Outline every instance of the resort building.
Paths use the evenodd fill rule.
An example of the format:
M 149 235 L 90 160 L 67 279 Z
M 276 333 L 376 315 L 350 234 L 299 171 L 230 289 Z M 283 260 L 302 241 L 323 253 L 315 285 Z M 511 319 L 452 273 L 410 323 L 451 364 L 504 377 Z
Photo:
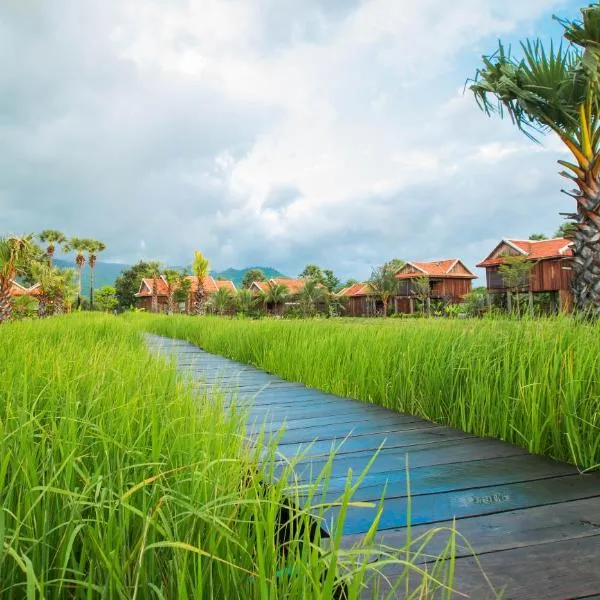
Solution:
M 476 266 L 486 269 L 487 286 L 490 302 L 494 294 L 505 294 L 509 291 L 504 278 L 500 272 L 500 266 L 506 262 L 507 257 L 520 257 L 534 263 L 528 278 L 521 286 L 521 290 L 529 293 L 532 300 L 533 294 L 546 293 L 552 293 L 557 310 L 569 312 L 573 309 L 573 298 L 571 290 L 572 270 L 572 242 L 565 238 L 556 238 L 547 240 L 531 240 L 503 239 L 485 259 Z
M 135 294 L 136 300 L 136 307 L 150 312 L 152 309 L 152 302 L 153 278 L 144 278 L 141 282 L 139 291 Z M 204 300 L 208 301 L 211 295 L 217 292 L 219 289 L 224 288 L 231 292 L 231 294 L 235 294 L 236 288 L 233 282 L 229 280 L 215 280 L 212 276 L 208 276 L 203 279 L 203 284 Z M 156 279 L 158 307 L 159 312 L 167 312 L 169 303 L 169 288 L 166 280 L 163 275 Z M 191 283 L 187 299 L 183 307 L 183 312 L 191 312 L 194 302 L 195 295 L 198 288 L 198 277 L 194 276 L 186 276 Z
M 408 262 L 397 272 L 396 277 L 399 281 L 398 293 L 395 299 L 395 306 L 396 312 L 407 313 L 415 313 L 415 303 L 419 295 L 423 296 L 423 301 L 428 302 L 432 300 L 442 300 L 450 304 L 458 304 L 464 301 L 464 297 L 472 290 L 472 280 L 478 278 L 465 265 L 460 259 L 446 259 L 432 262 Z M 418 293 L 416 279 L 428 281 L 429 287 L 427 298 L 424 293 Z
M 344 301 L 344 316 L 360 317 L 363 316 L 376 316 L 383 308 L 383 302 L 377 298 L 368 282 L 363 283 L 356 283 L 337 292 L 336 296 Z

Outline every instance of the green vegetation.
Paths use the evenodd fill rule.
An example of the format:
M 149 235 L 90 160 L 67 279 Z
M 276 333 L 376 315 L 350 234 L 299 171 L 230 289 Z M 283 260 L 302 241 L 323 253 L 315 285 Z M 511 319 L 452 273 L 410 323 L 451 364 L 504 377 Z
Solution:
M 276 482 L 269 477 L 275 466 L 273 449 L 245 440 L 242 414 L 226 414 L 219 399 L 194 396 L 191 387 L 177 378 L 174 367 L 149 355 L 137 330 L 123 319 L 91 313 L 3 325 L 0 340 L 0 529 L 0 597 L 10 599 L 97 598 L 334 598 L 344 583 L 350 599 L 359 597 L 362 585 L 390 562 L 407 561 L 406 576 L 397 583 L 404 587 L 411 572 L 430 592 L 436 580 L 452 581 L 453 560 L 428 565 L 427 575 L 412 567 L 436 530 L 398 552 L 372 545 L 371 535 L 351 550 L 341 551 L 339 536 L 328 540 L 310 539 L 310 511 L 317 516 L 322 513 L 316 488 L 300 490 L 310 501 L 302 510 L 290 508 L 294 522 L 285 519 L 284 507 L 299 497 L 288 468 Z M 352 496 L 349 487 L 340 498 L 342 515 Z M 217 324 L 216 319 L 196 319 L 196 323 Z M 413 581 L 415 599 L 424 592 Z M 448 548 L 453 547 L 454 535 L 451 529 Z M 320 482 L 327 484 L 327 467 Z
M 600 324 L 580 322 L 567 317 L 521 321 L 501 320 L 382 320 L 242 321 L 206 318 L 139 316 L 139 325 L 160 334 L 188 340 L 208 350 L 263 368 L 272 373 L 330 392 L 414 414 L 482 436 L 503 439 L 524 447 L 533 452 L 572 462 L 583 469 L 600 467 Z
M 580 309 L 591 309 L 600 316 L 600 196 L 598 192 L 600 180 L 600 88 L 598 84 L 600 71 L 600 4 L 596 2 L 581 10 L 581 19 L 576 21 L 559 20 L 563 28 L 564 44 L 545 47 L 540 39 L 521 43 L 521 57 L 516 57 L 500 43 L 499 48 L 490 56 L 483 57 L 483 67 L 477 71 L 471 89 L 479 106 L 489 115 L 509 116 L 514 124 L 530 138 L 535 134 L 551 132 L 558 137 L 573 157 L 574 163 L 562 160 L 557 161 L 565 169 L 560 173 L 575 185 L 575 190 L 565 192 L 575 200 L 575 212 L 568 215 L 571 227 L 563 229 L 573 241 L 573 290 L 576 306 Z

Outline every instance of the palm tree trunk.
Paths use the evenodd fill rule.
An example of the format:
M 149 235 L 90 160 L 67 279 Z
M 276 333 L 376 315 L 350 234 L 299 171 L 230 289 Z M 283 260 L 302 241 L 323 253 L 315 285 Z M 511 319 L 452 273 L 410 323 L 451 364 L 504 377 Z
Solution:
M 63 293 L 57 293 L 55 298 L 54 301 L 54 314 L 55 316 L 59 315 L 63 315 L 65 313 L 64 298 L 62 294 Z
M 170 315 L 172 315 L 174 311 L 174 307 L 173 294 L 171 293 L 169 293 L 168 298 L 168 308 L 167 308 L 169 316 Z
M 77 265 L 78 273 L 78 286 L 77 305 L 77 309 L 79 309 L 81 305 L 81 301 L 82 281 L 82 269 L 83 265 Z
M 0 323 L 8 321 L 12 316 L 12 302 L 10 294 L 8 290 L 0 289 Z
M 592 310 L 595 314 L 600 316 L 600 183 L 597 177 L 593 176 L 593 166 L 584 172 L 583 176 L 575 180 L 579 189 L 567 193 L 577 201 L 577 214 L 566 215 L 576 222 L 576 229 L 570 236 L 574 244 L 573 255 L 573 269 L 572 290 L 574 298 L 575 307 L 580 310 Z M 591 164 L 593 165 L 600 159 L 596 156 Z
M 157 278 L 153 277 L 152 291 L 151 304 L 151 312 L 153 313 L 157 313 L 158 311 L 158 301 Z
M 47 316 L 47 298 L 44 293 L 39 296 L 38 303 L 38 316 L 39 318 L 43 318 Z
M 93 310 L 94 282 L 95 272 L 95 265 L 90 260 L 90 310 Z
M 384 318 L 387 317 L 388 299 L 388 298 L 384 296 L 382 299 L 383 303 L 383 316 Z
M 510 314 L 512 314 L 512 295 L 510 290 L 507 290 L 506 294 L 507 302 L 507 309 Z
M 203 302 L 204 296 L 204 290 L 202 286 L 199 281 L 197 288 L 195 292 L 194 307 L 194 315 L 202 315 L 204 312 Z

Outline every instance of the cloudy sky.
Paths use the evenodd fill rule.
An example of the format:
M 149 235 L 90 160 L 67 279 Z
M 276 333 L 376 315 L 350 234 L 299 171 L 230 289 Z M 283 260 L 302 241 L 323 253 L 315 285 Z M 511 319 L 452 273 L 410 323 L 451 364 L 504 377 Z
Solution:
M 537 147 L 504 122 L 485 117 L 462 87 L 480 63 L 480 55 L 494 49 L 497 38 L 513 42 L 526 36 L 557 37 L 560 31 L 551 14 L 575 17 L 582 0 L 221 0 L 1 0 L 0 13 L 0 233 L 59 228 L 69 234 L 102 239 L 109 245 L 105 260 L 126 262 L 155 257 L 167 264 L 186 264 L 197 247 L 210 257 L 215 268 L 272 265 L 293 276 L 309 261 L 331 268 L 344 277 L 367 278 L 372 266 L 392 257 L 420 260 L 460 257 L 473 267 L 502 236 L 526 237 L 532 232 L 552 233 L 561 222 L 558 212 L 571 208 L 555 165 L 562 148 L 550 137 Z

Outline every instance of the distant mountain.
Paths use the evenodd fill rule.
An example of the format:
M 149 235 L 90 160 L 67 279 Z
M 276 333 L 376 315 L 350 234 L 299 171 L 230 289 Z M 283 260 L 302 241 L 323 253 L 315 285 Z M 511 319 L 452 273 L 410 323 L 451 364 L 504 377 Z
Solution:
M 113 263 L 97 262 L 95 269 L 95 288 L 99 288 L 107 285 L 114 286 L 116 279 L 123 271 L 132 265 L 117 263 Z M 236 287 L 241 287 L 244 276 L 251 269 L 261 269 L 267 279 L 278 277 L 286 277 L 282 273 L 271 267 L 247 267 L 249 268 L 239 269 L 230 268 L 221 272 L 211 271 L 211 275 L 215 278 L 219 276 L 233 281 Z M 90 280 L 90 270 L 87 262 L 83 269 L 82 280 L 82 289 L 85 296 L 89 292 Z M 74 267 L 74 263 L 70 260 L 60 259 L 56 258 L 53 263 L 58 267 L 63 268 Z M 191 266 L 186 268 L 191 272 Z
M 282 277 L 286 277 L 286 275 L 271 267 L 264 267 L 258 266 L 256 267 L 251 267 L 240 269 L 229 268 L 221 272 L 217 273 L 211 272 L 211 276 L 215 277 L 219 276 L 225 279 L 233 281 L 236 287 L 241 288 L 244 277 L 249 270 L 256 269 L 260 269 L 264 274 L 267 279 Z
M 123 270 L 131 267 L 127 264 L 97 262 L 95 269 L 95 288 L 99 288 L 107 285 L 114 286 L 116 279 Z M 82 278 L 82 290 L 85 295 L 89 294 L 90 280 L 90 270 L 87 262 L 83 269 Z M 74 262 L 69 260 L 61 259 L 54 259 L 54 263 L 57 267 L 64 268 L 74 268 Z

